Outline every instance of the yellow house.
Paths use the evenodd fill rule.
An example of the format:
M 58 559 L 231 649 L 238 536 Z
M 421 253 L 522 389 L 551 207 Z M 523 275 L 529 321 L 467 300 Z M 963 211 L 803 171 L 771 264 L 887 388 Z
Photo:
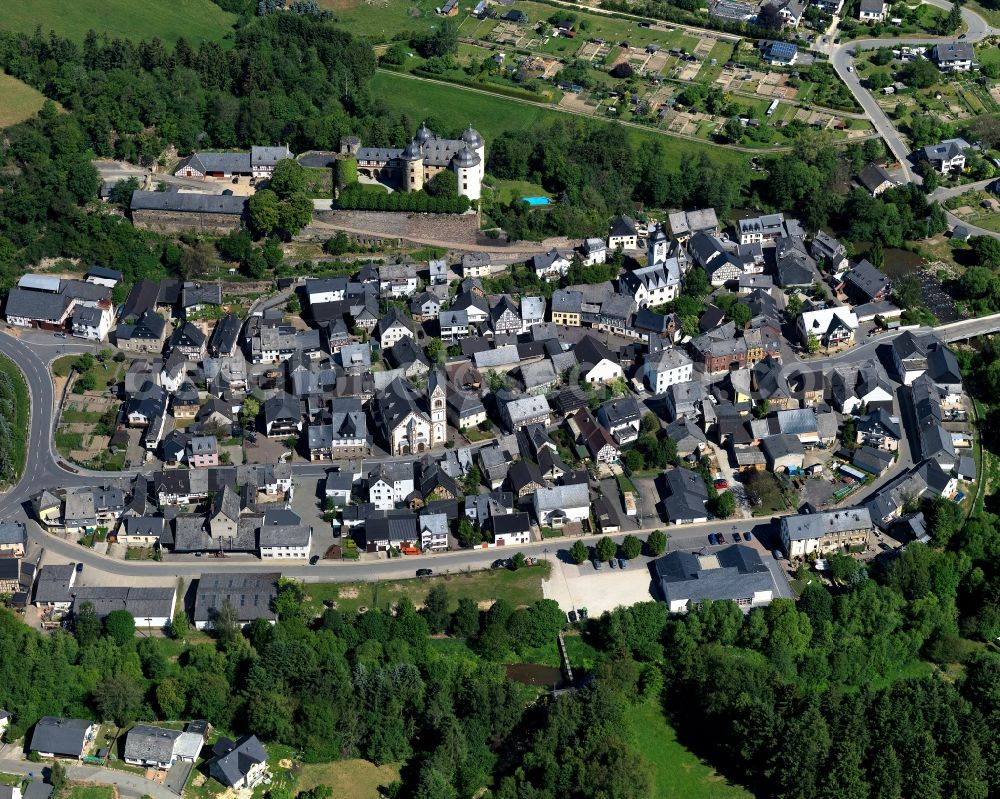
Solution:
M 62 500 L 48 490 L 44 490 L 32 498 L 32 504 L 39 522 L 48 529 L 63 528 Z

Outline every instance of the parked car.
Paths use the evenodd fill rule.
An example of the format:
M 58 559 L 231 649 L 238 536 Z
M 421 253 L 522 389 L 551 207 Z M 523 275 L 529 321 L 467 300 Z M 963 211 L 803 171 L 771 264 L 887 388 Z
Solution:
M 601 563 L 598 559 L 594 558 L 593 560 L 592 558 L 592 564 L 595 570 L 601 570 Z
M 65 339 L 67 338 L 67 334 L 63 332 L 58 332 L 53 334 L 55 338 Z
M 425 577 L 433 575 L 432 569 L 426 568 L 416 569 L 416 577 Z
M 725 536 L 721 533 L 717 533 L 718 544 L 723 544 L 727 543 Z
M 609 561 L 610 568 L 612 568 L 612 569 L 616 568 L 616 559 L 612 557 Z
M 752 541 L 753 539 L 753 534 L 749 531 L 744 533 L 744 539 L 747 541 Z
M 708 538 L 710 545 L 716 545 L 717 543 L 717 538 L 716 534 L 712 533 L 708 534 Z
M 772 554 L 775 560 L 782 560 L 783 558 L 782 552 L 778 549 L 774 549 Z
M 83 571 L 84 565 L 81 561 L 76 564 L 76 572 L 79 573 Z
M 727 480 L 719 478 L 714 481 L 713 485 L 716 490 L 723 490 L 728 489 L 729 485 Z
M 496 559 L 491 565 L 491 569 L 495 569 L 493 570 L 504 568 L 506 567 L 506 561 L 503 559 Z
M 311 557 L 309 561 L 310 565 L 315 565 L 317 564 L 319 560 L 319 555 L 315 555 Z
M 619 568 L 624 569 L 626 568 L 627 562 L 624 558 L 619 558 L 618 561 Z

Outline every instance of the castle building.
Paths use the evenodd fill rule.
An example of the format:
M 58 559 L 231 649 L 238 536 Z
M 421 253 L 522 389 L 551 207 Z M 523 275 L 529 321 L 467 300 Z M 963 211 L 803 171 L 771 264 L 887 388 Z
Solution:
M 439 139 L 424 123 L 406 148 L 362 147 L 356 137 L 345 137 L 341 143 L 341 152 L 356 156 L 359 174 L 395 187 L 403 191 L 419 191 L 442 170 L 450 169 L 456 173 L 459 194 L 473 200 L 480 199 L 485 169 L 485 142 L 481 135 L 470 126 L 459 139 Z

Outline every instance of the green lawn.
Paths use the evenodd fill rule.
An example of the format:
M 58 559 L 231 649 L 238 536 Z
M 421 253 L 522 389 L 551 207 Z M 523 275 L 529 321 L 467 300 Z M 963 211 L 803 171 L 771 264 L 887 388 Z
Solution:
M 124 374 L 127 367 L 124 363 L 119 363 L 109 359 L 105 364 L 94 357 L 91 369 L 84 373 L 92 376 L 95 382 L 94 391 L 100 392 L 124 379 Z M 58 377 L 67 377 L 80 356 L 74 355 L 68 355 L 56 359 L 52 364 L 53 374 Z M 80 374 L 77 379 L 84 375 Z
M 0 73 L 0 128 L 8 127 L 23 121 L 34 115 L 41 107 L 45 98 L 40 92 L 17 79 L 4 73 Z
M 507 203 L 518 197 L 527 197 L 538 196 L 551 197 L 550 193 L 546 192 L 540 184 L 536 184 L 528 181 L 504 180 L 497 180 L 495 183 L 495 189 L 498 195 L 498 199 L 503 203 Z
M 57 0 L 33 0 L 29 2 L 5 2 L 0 21 L 0 28 L 32 34 L 38 26 L 45 34 L 50 30 L 77 41 L 82 41 L 89 29 L 115 37 L 138 40 L 156 37 L 171 43 L 182 37 L 195 46 L 206 40 L 219 40 L 232 30 L 236 17 L 226 12 L 209 0 L 143 0 L 138 3 L 125 0 L 78 0 L 68 3 Z
M 532 129 L 564 112 L 499 96 L 483 94 L 460 87 L 420 81 L 381 71 L 372 78 L 372 93 L 393 109 L 407 114 L 412 121 L 429 120 L 449 131 L 459 130 L 471 122 L 489 142 L 504 131 Z M 720 165 L 738 168 L 745 163 L 747 156 L 739 152 L 706 143 L 702 144 L 633 128 L 625 128 L 624 132 L 634 144 L 647 145 L 656 139 L 662 143 L 666 153 L 664 168 L 676 169 L 702 152 L 708 152 Z
M 114 791 L 111 786 L 99 785 L 88 785 L 74 784 L 66 795 L 66 799 L 113 799 L 114 795 Z
M 496 599 L 504 598 L 516 606 L 526 605 L 542 598 L 541 583 L 548 573 L 548 566 L 543 563 L 537 566 L 514 571 L 504 569 L 445 575 L 428 578 L 359 583 L 306 583 L 307 603 L 316 614 L 322 611 L 324 600 L 335 600 L 341 610 L 352 612 L 363 606 L 369 608 L 380 607 L 385 608 L 403 596 L 410 598 L 416 605 L 421 605 L 433 585 L 444 584 L 450 593 L 452 606 L 456 608 L 459 598 L 468 597 L 477 602 L 491 602 Z M 425 565 L 420 559 L 413 559 L 414 569 Z
M 741 787 L 732 784 L 678 742 L 675 731 L 668 723 L 661 709 L 651 701 L 628 709 L 628 719 L 639 750 L 652 767 L 653 787 L 652 795 L 660 799 L 752 799 L 753 794 Z

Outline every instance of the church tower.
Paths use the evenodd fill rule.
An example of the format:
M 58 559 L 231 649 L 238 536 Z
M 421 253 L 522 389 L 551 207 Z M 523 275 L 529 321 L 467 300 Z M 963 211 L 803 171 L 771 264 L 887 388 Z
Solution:
M 432 369 L 428 376 L 427 390 L 428 394 L 428 407 L 431 425 L 431 437 L 432 445 L 446 442 L 446 394 L 445 379 L 436 369 Z
M 657 224 L 653 232 L 649 233 L 647 253 L 647 266 L 651 266 L 664 263 L 667 259 L 668 241 L 664 233 L 661 225 Z

